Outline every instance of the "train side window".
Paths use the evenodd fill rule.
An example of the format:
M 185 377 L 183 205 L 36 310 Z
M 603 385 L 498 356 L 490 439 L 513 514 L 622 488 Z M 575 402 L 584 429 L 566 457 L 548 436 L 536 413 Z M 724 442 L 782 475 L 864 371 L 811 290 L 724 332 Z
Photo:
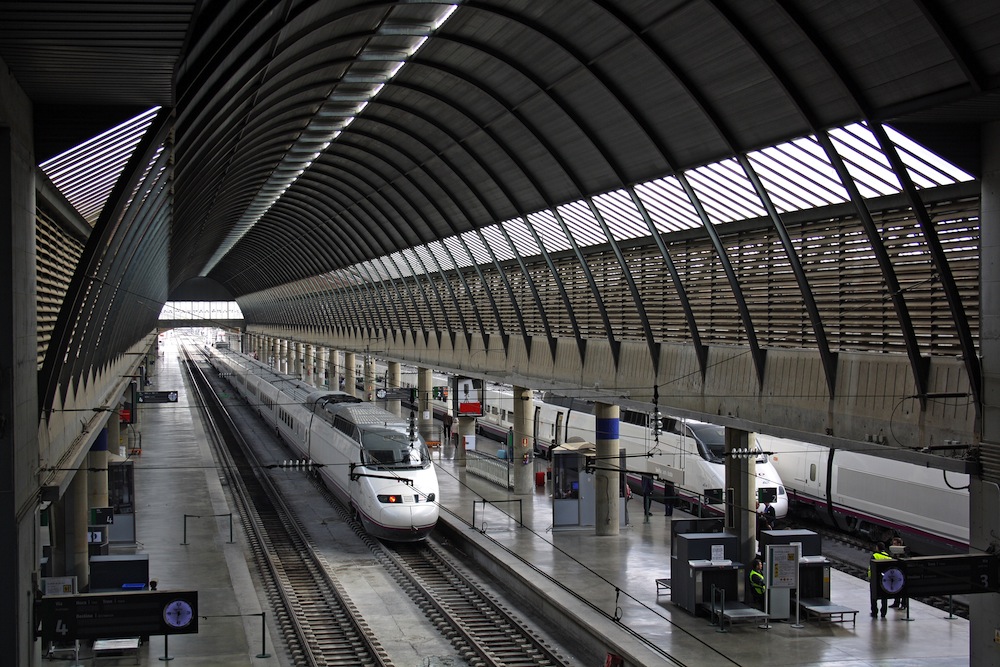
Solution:
M 810 464 L 810 481 L 815 482 L 816 480 L 817 468 L 816 464 L 812 463 L 814 464 Z

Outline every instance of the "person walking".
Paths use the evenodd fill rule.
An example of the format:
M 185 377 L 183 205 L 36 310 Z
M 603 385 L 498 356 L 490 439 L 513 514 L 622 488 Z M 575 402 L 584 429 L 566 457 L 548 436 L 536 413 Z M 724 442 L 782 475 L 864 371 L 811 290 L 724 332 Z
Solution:
M 664 482 L 664 494 L 665 516 L 672 516 L 675 502 L 675 489 L 674 484 L 668 480 Z
M 877 609 L 879 597 L 878 592 L 878 584 L 876 580 L 873 576 L 871 562 L 880 560 L 889 559 L 891 560 L 891 556 L 887 553 L 883 542 L 878 542 L 872 555 L 868 571 L 868 576 L 870 584 L 871 614 L 871 618 L 876 618 L 878 614 L 879 610 Z M 887 598 L 881 597 L 881 617 L 885 619 L 887 612 Z
M 651 515 L 651 511 L 652 497 L 654 488 L 652 475 L 645 472 L 642 476 L 642 490 L 644 514 L 647 517 Z M 648 523 L 648 518 L 644 520 Z

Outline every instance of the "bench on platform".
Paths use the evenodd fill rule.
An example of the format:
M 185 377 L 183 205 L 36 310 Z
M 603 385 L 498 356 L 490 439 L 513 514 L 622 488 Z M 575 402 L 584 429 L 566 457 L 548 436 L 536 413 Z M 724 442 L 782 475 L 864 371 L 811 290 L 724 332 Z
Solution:
M 662 594 L 665 594 L 671 590 L 671 578 L 661 578 L 655 580 L 657 593 L 656 592 L 657 598 Z
M 718 607 L 712 609 L 711 606 L 707 606 L 712 624 L 714 625 L 718 621 L 721 632 L 727 632 L 726 627 L 727 621 L 731 630 L 733 623 L 758 622 L 764 622 L 765 624 L 761 629 L 766 629 L 770 626 L 765 623 L 770 619 L 768 614 L 756 608 L 742 603 L 736 602 L 727 605 L 724 610 Z
M 94 641 L 93 646 L 93 664 L 97 664 L 98 659 L 116 659 L 129 656 L 133 656 L 137 665 L 140 663 L 139 649 L 141 641 L 139 637 L 127 638 L 99 639 Z
M 804 611 L 806 616 L 806 621 L 814 619 L 818 622 L 845 623 L 851 619 L 852 625 L 856 627 L 856 617 L 858 610 L 832 603 L 831 601 L 821 598 L 808 598 L 800 601 L 799 604 Z

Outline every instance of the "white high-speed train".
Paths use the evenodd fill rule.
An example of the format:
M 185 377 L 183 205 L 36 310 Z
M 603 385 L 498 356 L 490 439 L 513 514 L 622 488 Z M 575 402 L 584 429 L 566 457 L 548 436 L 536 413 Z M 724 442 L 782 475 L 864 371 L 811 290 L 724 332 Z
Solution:
M 426 445 L 417 432 L 416 426 L 371 403 L 366 403 L 344 392 L 319 390 L 290 376 L 277 373 L 261 362 L 226 347 L 205 346 L 206 354 L 211 363 L 300 457 L 313 463 L 332 492 L 352 510 L 369 534 L 386 541 L 416 541 L 424 539 L 434 527 L 439 515 L 437 474 Z
M 785 483 L 796 514 L 809 513 L 829 524 L 875 541 L 889 542 L 889 537 L 898 534 L 915 553 L 930 554 L 967 552 L 969 539 L 969 476 L 860 453 L 758 434 L 757 444 L 770 453 L 771 461 Z
M 700 505 L 711 512 L 722 513 L 725 499 L 724 427 L 690 420 L 665 418 L 658 439 L 653 437 L 646 414 L 622 410 L 620 414 L 619 432 L 620 446 L 625 449 L 627 477 L 633 490 L 639 490 L 641 472 L 655 473 L 654 498 L 662 499 L 667 481 L 671 482 L 678 503 L 690 506 Z M 593 402 L 535 393 L 533 414 L 534 450 L 536 456 L 549 457 L 550 451 L 573 438 L 593 441 L 596 434 Z M 485 388 L 482 395 L 483 415 L 477 421 L 477 433 L 504 442 L 514 420 L 512 388 L 498 384 Z M 777 519 L 783 519 L 788 513 L 787 496 L 778 473 L 761 450 L 755 458 L 755 486 L 758 500 L 770 499 Z M 448 393 L 439 391 L 432 398 L 435 416 L 441 416 L 449 410 Z M 417 381 L 415 369 L 401 369 L 401 385 L 405 388 L 415 387 Z M 434 373 L 433 384 L 437 387 L 448 387 L 448 377 Z M 384 365 L 377 365 L 377 373 L 384 373 Z

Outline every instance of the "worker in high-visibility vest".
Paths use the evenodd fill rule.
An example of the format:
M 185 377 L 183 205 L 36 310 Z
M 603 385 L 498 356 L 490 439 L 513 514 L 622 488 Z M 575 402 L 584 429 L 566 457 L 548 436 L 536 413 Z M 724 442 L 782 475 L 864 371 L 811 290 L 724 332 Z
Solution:
M 871 618 L 877 617 L 878 613 L 877 605 L 878 601 L 878 592 L 877 583 L 873 578 L 872 568 L 870 563 L 868 571 L 868 576 L 870 584 L 871 610 Z M 892 558 L 887 552 L 883 542 L 878 542 L 872 556 L 871 561 L 887 559 L 891 560 Z M 885 619 L 887 612 L 887 598 L 881 598 L 881 617 Z
M 764 611 L 765 579 L 762 562 L 759 558 L 754 560 L 749 576 L 752 594 L 752 603 L 754 607 Z

